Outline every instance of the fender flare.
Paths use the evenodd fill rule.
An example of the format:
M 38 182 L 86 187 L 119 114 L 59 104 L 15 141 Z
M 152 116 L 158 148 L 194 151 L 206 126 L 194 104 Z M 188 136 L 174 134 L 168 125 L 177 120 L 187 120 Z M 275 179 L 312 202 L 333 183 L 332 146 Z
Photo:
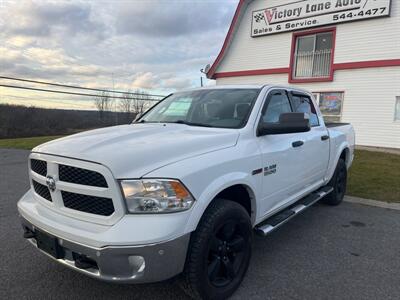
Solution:
M 346 165 L 348 169 L 350 166 L 350 147 L 348 142 L 346 141 L 345 141 L 341 143 L 340 147 L 338 147 L 339 151 L 336 151 L 336 156 L 334 157 L 333 164 L 330 164 L 326 178 L 327 178 L 326 182 L 329 182 L 332 178 L 334 174 L 335 170 L 341 155 L 344 152 L 342 151 L 346 151 Z

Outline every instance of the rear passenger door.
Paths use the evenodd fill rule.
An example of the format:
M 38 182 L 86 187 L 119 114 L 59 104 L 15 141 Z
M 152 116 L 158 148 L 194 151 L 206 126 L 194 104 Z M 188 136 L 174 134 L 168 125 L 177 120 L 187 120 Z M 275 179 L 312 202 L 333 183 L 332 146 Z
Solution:
M 320 121 L 313 102 L 309 95 L 301 92 L 292 91 L 289 93 L 292 107 L 294 112 L 302 112 L 309 116 L 311 128 L 310 132 L 298 133 L 297 135 L 298 139 L 303 141 L 301 158 L 299 156 L 299 162 L 303 167 L 300 171 L 303 184 L 302 190 L 305 192 L 314 188 L 314 186 L 322 183 L 328 166 L 329 156 L 329 136 L 326 128 Z

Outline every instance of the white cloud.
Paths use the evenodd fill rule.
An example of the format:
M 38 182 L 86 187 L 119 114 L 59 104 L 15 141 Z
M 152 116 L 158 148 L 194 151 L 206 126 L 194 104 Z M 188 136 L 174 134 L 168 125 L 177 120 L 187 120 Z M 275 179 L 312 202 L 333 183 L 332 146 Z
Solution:
M 147 73 L 142 73 L 137 76 L 132 83 L 131 87 L 134 88 L 157 89 L 162 89 L 170 91 L 173 91 L 188 88 L 192 86 L 191 78 L 186 77 L 178 77 L 172 73 L 161 73 L 156 75 L 150 72 L 145 72 Z
M 6 42 L 7 45 L 13 47 L 23 48 L 25 47 L 32 46 L 35 42 L 34 38 L 25 36 L 11 36 Z
M 21 55 L 20 51 L 11 49 L 4 47 L 0 47 L 0 58 L 4 60 L 14 61 L 18 59 Z
M 159 87 L 160 83 L 160 80 L 158 76 L 153 74 L 152 72 L 147 72 L 145 73 L 141 73 L 133 80 L 132 85 L 133 88 L 138 88 L 153 89 Z
M 184 35 L 191 35 L 195 33 L 202 33 L 225 27 L 231 16 L 230 11 L 224 7 L 228 1 L 198 1 L 176 1 L 155 0 L 149 1 L 121 2 L 117 4 L 117 12 L 116 25 L 117 33 L 138 35 L 146 37 L 174 37 Z
M 44 79 L 56 82 L 106 88 L 114 87 L 120 89 L 129 89 L 144 88 L 151 92 L 162 93 L 199 85 L 200 69 L 213 61 L 220 49 L 238 0 L 193 0 L 111 1 L 83 1 L 79 0 L 65 1 L 34 0 L 18 1 L 2 1 L 0 12 L 0 67 L 3 74 L 24 78 L 37 79 Z
M 61 1 L 57 2 L 51 1 L 36 1 L 20 1 L 10 2 L 7 13 L 5 15 L 5 20 L 2 25 L 2 29 L 10 33 L 25 36 L 50 36 L 53 31 L 64 31 L 72 35 L 80 33 L 89 33 L 101 37 L 105 29 L 105 25 L 94 18 L 91 13 L 92 9 L 91 3 L 85 2 L 74 2 Z
M 187 88 L 191 86 L 191 81 L 189 78 L 185 78 L 179 77 L 181 78 L 173 78 L 167 79 L 163 81 L 163 87 L 177 90 Z
M 41 64 L 49 66 L 50 65 L 64 65 L 70 63 L 74 63 L 74 59 L 66 55 L 63 49 L 49 49 L 37 47 L 33 47 L 31 48 L 27 48 L 24 52 L 23 56 L 32 61 Z

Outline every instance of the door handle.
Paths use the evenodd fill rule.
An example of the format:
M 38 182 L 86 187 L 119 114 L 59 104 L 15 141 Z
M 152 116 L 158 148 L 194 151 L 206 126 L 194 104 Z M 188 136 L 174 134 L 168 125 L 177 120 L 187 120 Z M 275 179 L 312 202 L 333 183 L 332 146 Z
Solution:
M 321 135 L 321 140 L 324 141 L 329 139 L 329 135 L 323 135 L 322 137 Z
M 305 143 L 302 141 L 296 141 L 292 143 L 292 147 L 297 148 L 295 147 L 300 147 Z

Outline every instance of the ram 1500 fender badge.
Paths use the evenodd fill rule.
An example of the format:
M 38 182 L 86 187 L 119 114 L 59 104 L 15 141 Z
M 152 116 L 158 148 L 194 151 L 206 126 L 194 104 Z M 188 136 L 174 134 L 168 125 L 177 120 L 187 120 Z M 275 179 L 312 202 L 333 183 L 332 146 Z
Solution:
M 257 169 L 252 171 L 252 175 L 256 175 L 262 173 L 263 172 L 263 168 L 259 168 L 261 169 Z
M 46 177 L 46 183 L 49 189 L 53 192 L 56 190 L 56 183 L 55 179 L 51 176 L 50 175 Z
M 277 169 L 277 165 L 275 164 L 264 168 L 264 176 L 271 175 L 271 174 L 275 174 Z

